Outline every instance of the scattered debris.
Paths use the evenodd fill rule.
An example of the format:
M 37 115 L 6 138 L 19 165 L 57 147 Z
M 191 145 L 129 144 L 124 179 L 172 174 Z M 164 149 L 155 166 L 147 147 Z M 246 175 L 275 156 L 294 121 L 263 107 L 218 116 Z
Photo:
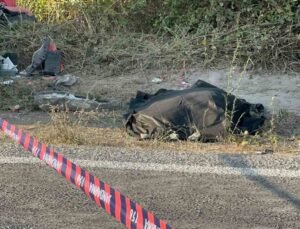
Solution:
M 182 75 L 180 78 L 180 85 L 179 85 L 182 89 L 186 89 L 192 86 Z
M 16 68 L 16 64 L 15 66 L 12 61 L 11 61 L 9 57 L 5 57 L 7 58 L 4 58 L 2 65 L 2 69 L 9 70 Z
M 180 82 L 180 86 L 184 89 L 186 89 L 192 86 L 191 84 L 183 80 L 183 81 Z
M 153 83 L 160 84 L 162 81 L 163 83 L 163 81 L 162 77 L 156 77 L 152 79 L 151 82 Z
M 16 105 L 12 107 L 10 107 L 10 110 L 13 112 L 20 112 L 21 107 L 19 106 L 21 105 Z
M 0 82 L 0 85 L 10 85 L 14 83 L 14 81 L 12 80 L 8 80 L 6 81 Z
M 0 56 L 0 76 L 15 76 L 18 72 L 17 66 L 11 61 L 9 57 L 3 58 L 5 57 Z
M 57 48 L 55 44 L 50 37 L 45 37 L 41 46 L 38 50 L 34 52 L 31 63 L 28 67 L 17 75 L 18 71 L 17 66 L 18 59 L 16 53 L 7 53 L 0 57 L 0 76 L 4 77 L 0 83 L 0 85 L 10 85 L 15 83 L 17 79 L 23 76 L 27 76 L 40 75 L 43 80 L 52 81 L 51 87 L 55 90 L 53 91 L 43 91 L 35 95 L 34 102 L 43 110 L 48 111 L 54 107 L 58 107 L 62 109 L 74 111 L 79 110 L 85 110 L 85 111 L 101 109 L 108 109 L 112 108 L 112 104 L 107 101 L 98 101 L 78 96 L 68 92 L 61 91 L 60 86 L 64 86 L 69 87 L 75 84 L 79 81 L 79 78 L 71 74 L 60 75 L 64 69 L 61 59 L 62 59 L 62 53 Z M 45 83 L 39 82 L 35 82 L 33 77 L 28 80 L 19 81 L 25 86 L 35 86 L 39 83 L 39 87 L 43 87 Z M 20 109 L 20 105 L 12 106 L 8 106 L 11 104 L 7 104 L 7 108 L 14 112 L 18 112 Z M 50 84 L 44 86 L 49 88 Z M 37 90 L 46 90 L 40 88 Z
M 115 107 L 114 106 L 111 102 L 107 101 L 101 101 L 91 100 L 87 98 L 79 96 L 75 96 L 74 94 L 68 92 L 58 91 L 44 91 L 35 95 L 34 99 L 35 103 L 39 106 L 39 108 L 45 111 L 51 111 L 51 109 L 65 110 L 76 111 L 81 110 L 88 111 L 104 109 L 112 109 Z
M 271 149 L 266 149 L 262 151 L 257 151 L 256 154 L 261 155 L 272 154 L 275 152 Z
M 64 74 L 66 75 L 58 76 L 56 79 L 55 85 L 56 87 L 59 86 L 71 86 L 78 82 L 79 79 L 80 78 L 70 74 Z
M 55 44 L 49 37 L 45 37 L 42 45 L 38 50 L 34 52 L 32 59 L 32 63 L 23 71 L 21 73 L 26 76 L 30 76 L 39 68 L 43 69 L 42 70 L 42 74 L 45 75 L 49 75 L 53 76 L 57 75 L 63 71 L 64 67 L 62 63 L 61 64 L 62 54 L 59 50 L 58 51 Z
M 17 66 L 18 64 L 18 55 L 15 53 L 6 52 L 6 53 L 2 55 L 5 59 L 6 58 L 8 57 L 11 61 L 13 64 Z

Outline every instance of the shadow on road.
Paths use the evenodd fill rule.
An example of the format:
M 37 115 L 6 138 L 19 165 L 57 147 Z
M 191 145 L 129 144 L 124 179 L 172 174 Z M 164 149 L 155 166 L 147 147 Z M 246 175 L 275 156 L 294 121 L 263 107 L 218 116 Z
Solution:
M 267 189 L 281 198 L 289 201 L 296 209 L 300 210 L 300 199 L 286 191 L 274 183 L 268 180 L 267 178 L 260 175 L 255 168 L 252 168 L 248 162 L 242 157 L 244 156 L 230 155 L 219 155 L 219 158 L 231 167 L 238 169 L 240 171 L 241 175 L 245 176 L 246 178 L 257 183 L 263 187 Z

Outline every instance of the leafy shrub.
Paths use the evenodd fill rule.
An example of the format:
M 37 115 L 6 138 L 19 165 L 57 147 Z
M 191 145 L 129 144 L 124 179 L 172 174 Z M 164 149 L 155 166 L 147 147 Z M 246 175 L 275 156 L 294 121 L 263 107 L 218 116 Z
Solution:
M 300 67 L 299 61 L 300 55 L 300 16 L 299 1 L 295 0 L 187 0 L 62 0 L 40 0 L 32 1 L 18 0 L 19 5 L 30 7 L 40 21 L 52 24 L 59 23 L 65 24 L 71 20 L 72 25 L 67 28 L 71 31 L 76 31 L 76 35 L 83 33 L 76 43 L 84 42 L 83 46 L 90 54 L 97 48 L 93 47 L 102 43 L 102 47 L 115 41 L 110 38 L 109 33 L 113 37 L 130 33 L 129 37 L 136 39 L 136 34 L 152 34 L 156 37 L 159 37 L 158 41 L 148 40 L 155 43 L 167 44 L 171 51 L 164 48 L 158 52 L 169 54 L 175 52 L 177 56 L 189 56 L 181 61 L 194 62 L 204 62 L 204 65 L 213 64 L 213 60 L 228 62 L 239 44 L 238 60 L 243 63 L 250 58 L 254 66 L 266 69 L 274 69 L 282 71 L 289 70 L 294 70 Z M 123 51 L 136 45 L 125 43 L 130 40 L 126 34 L 117 40 L 123 39 L 121 49 L 112 54 L 107 48 L 107 55 L 97 59 L 109 60 L 115 59 L 120 62 L 120 53 L 128 58 L 133 57 Z M 74 40 L 74 37 L 67 36 L 66 40 Z M 153 35 L 148 37 L 152 39 Z
M 39 20 L 54 22 L 59 22 L 80 17 L 90 17 L 95 22 L 105 20 L 110 27 L 111 23 L 117 24 L 131 28 L 135 25 L 137 30 L 153 29 L 158 30 L 169 28 L 173 28 L 176 26 L 185 26 L 192 30 L 195 30 L 206 25 L 207 31 L 214 29 L 220 30 L 234 26 L 238 20 L 241 25 L 263 23 L 276 23 L 280 24 L 289 23 L 299 23 L 299 3 L 295 0 L 281 0 L 277 1 L 271 0 L 205 0 L 201 1 L 197 0 L 126 0 L 38 0 L 34 1 L 18 0 L 18 4 L 29 7 L 35 14 Z

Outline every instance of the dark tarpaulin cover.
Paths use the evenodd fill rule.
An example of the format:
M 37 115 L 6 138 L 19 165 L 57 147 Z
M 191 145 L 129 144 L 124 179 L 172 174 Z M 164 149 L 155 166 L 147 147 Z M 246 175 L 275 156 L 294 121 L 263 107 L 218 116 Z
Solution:
M 131 99 L 129 107 L 129 112 L 126 116 L 125 126 L 128 133 L 144 138 L 179 139 L 200 140 L 204 141 L 217 140 L 224 137 L 229 133 L 238 133 L 246 131 L 252 134 L 258 131 L 265 121 L 264 112 L 264 108 L 262 104 L 251 104 L 228 93 L 221 89 L 202 80 L 198 80 L 192 87 L 184 90 L 171 90 L 161 89 L 153 95 L 138 91 L 135 98 Z

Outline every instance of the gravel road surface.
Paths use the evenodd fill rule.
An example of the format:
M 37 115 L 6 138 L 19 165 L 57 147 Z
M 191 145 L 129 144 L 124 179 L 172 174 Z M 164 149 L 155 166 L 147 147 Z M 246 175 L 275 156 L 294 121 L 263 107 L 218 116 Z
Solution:
M 100 147 L 59 148 L 66 157 L 76 162 L 147 209 L 153 211 L 157 217 L 164 219 L 175 228 L 184 228 L 189 229 L 206 228 L 300 228 L 300 155 L 280 155 L 228 154 L 216 153 L 212 154 L 146 151 L 142 149 L 132 149 Z M 35 159 L 27 152 L 12 144 L 0 142 L 0 228 L 92 228 L 115 229 L 124 227 L 100 209 L 80 191 L 67 182 L 54 171 Z

